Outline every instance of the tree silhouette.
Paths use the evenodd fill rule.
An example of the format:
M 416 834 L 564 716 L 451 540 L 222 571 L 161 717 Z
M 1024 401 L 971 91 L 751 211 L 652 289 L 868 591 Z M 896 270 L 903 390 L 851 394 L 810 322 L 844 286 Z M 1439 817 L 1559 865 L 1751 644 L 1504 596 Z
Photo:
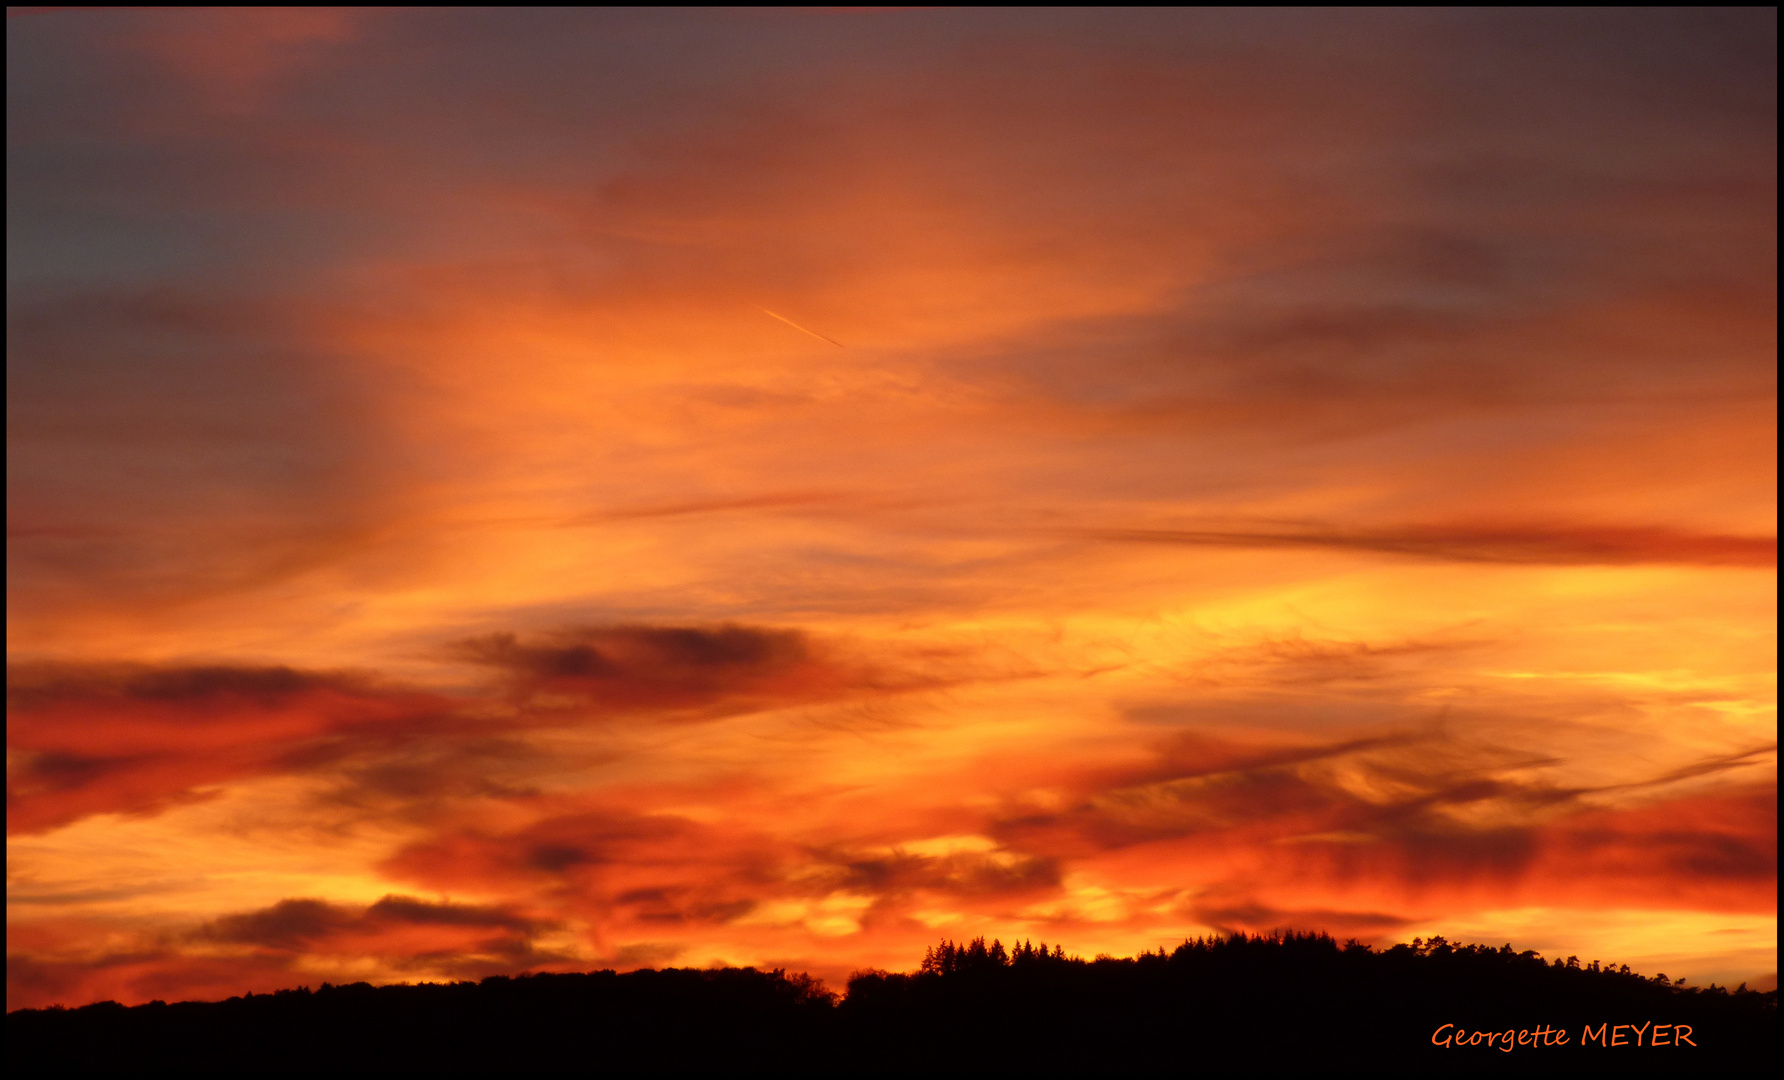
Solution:
M 1381 950 L 1316 933 L 1201 938 L 1127 958 L 1069 956 L 1059 945 L 944 940 L 927 950 L 916 973 L 856 972 L 843 999 L 806 974 L 742 969 L 545 974 L 415 986 L 324 985 L 215 1002 L 20 1010 L 7 1016 L 7 1063 L 25 1070 L 510 1070 L 1037 1071 L 1314 1069 L 1541 1071 L 1761 1070 L 1775 1065 L 1776 992 L 1686 987 L 1661 975 L 1646 979 L 1628 968 L 1434 937 Z M 1643 1025 L 1619 1043 L 1605 1025 Z M 1665 1045 L 1653 1044 L 1654 1024 L 1666 1028 Z

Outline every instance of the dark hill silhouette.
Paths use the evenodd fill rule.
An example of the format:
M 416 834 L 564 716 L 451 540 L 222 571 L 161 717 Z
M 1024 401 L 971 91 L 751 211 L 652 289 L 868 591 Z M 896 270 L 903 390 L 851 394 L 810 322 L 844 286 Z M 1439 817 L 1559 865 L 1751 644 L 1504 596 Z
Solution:
M 544 974 L 437 986 L 327 986 L 198 1003 L 19 1010 L 7 1016 L 8 1065 L 24 1070 L 575 1070 L 974 1071 L 1322 1069 L 1489 1071 L 1682 1071 L 1775 1068 L 1776 992 L 1692 988 L 1611 968 L 1435 939 L 1380 951 L 1316 934 L 1199 940 L 1132 958 L 1085 961 L 1045 946 L 942 942 L 913 974 L 857 973 L 843 1001 L 806 976 L 746 969 Z

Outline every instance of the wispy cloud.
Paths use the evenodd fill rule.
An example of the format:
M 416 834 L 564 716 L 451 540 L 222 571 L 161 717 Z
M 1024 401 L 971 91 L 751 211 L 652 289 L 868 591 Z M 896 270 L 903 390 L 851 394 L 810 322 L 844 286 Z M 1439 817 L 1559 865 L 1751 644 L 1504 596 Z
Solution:
M 1602 565 L 1675 564 L 1761 568 L 1776 566 L 1777 537 L 1697 534 L 1661 527 L 1602 527 L 1554 525 L 1444 525 L 1375 530 L 1301 529 L 1256 530 L 1128 529 L 1086 530 L 1084 535 L 1106 541 L 1256 548 L 1298 547 L 1344 549 L 1442 561 L 1562 565 Z
M 1772 904 L 1776 606 L 1776 12 L 1764 9 L 1473 10 L 905 9 L 862 21 L 780 13 L 531 8 L 374 11 L 53 10 L 10 21 L 8 495 L 10 1002 L 221 995 L 326 971 L 389 979 L 601 962 L 905 967 L 935 935 L 1027 934 L 1094 956 L 1221 928 L 1321 927 L 1368 937 L 1451 923 L 1557 936 L 1603 914 L 1626 954 L 1679 926 L 1753 925 Z

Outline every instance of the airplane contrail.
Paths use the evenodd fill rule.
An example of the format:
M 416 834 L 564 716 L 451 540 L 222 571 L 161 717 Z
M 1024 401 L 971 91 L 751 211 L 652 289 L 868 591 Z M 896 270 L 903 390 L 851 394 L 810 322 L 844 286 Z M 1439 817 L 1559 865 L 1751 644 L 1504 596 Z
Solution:
M 817 333 L 783 316 L 764 308 L 757 307 L 760 311 L 799 330 L 804 333 L 829 343 L 837 347 L 843 347 L 839 342 Z

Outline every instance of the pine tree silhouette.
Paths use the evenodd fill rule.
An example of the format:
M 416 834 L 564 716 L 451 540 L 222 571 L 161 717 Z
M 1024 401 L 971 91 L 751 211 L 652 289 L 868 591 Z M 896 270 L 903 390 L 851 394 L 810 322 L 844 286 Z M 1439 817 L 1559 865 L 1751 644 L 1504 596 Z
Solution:
M 216 1002 L 21 1010 L 7 1015 L 7 1062 L 26 1071 L 611 1069 L 618 1070 L 926 1071 L 1237 1070 L 1245 1069 L 1759 1071 L 1776 1066 L 1776 993 L 1696 987 L 1612 965 L 1432 937 L 1382 950 L 1321 934 L 1293 933 L 1198 938 L 1128 958 L 1070 956 L 1057 944 L 946 939 L 927 949 L 916 973 L 856 972 L 843 999 L 807 975 L 750 968 L 492 977 L 476 983 L 300 988 Z M 1668 1025 L 1668 1044 L 1628 1051 L 1583 1047 L 1582 1026 L 1627 1023 Z M 1495 1036 L 1494 1046 L 1438 1046 L 1431 1040 L 1441 1026 Z M 1517 1032 L 1540 1026 L 1571 1033 L 1568 1045 L 1533 1048 L 1516 1042 Z M 1689 1032 L 1689 1046 L 1669 1041 L 1673 1032 Z M 1514 1051 L 1497 1048 L 1510 1030 Z

